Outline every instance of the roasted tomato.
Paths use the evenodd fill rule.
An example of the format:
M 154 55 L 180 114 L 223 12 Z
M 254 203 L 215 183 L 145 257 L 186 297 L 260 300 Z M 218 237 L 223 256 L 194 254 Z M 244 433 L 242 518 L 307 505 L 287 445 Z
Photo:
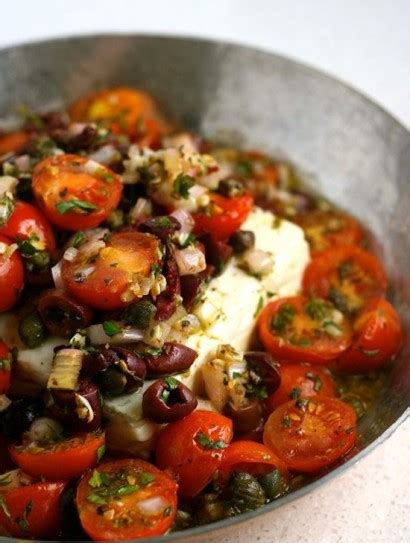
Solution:
M 332 248 L 336 246 L 353 245 L 359 244 L 362 240 L 364 236 L 363 230 L 357 220 L 345 213 L 335 210 L 330 210 L 326 211 L 320 210 L 314 210 L 302 214 L 298 217 L 296 222 L 302 227 L 312 252 L 320 251 Z
M 248 194 L 243 195 L 230 198 L 217 194 L 212 194 L 210 203 L 206 211 L 193 214 L 195 225 L 194 230 L 196 234 L 209 233 L 217 240 L 223 241 L 227 239 L 240 228 L 241 224 L 245 221 L 251 210 L 253 205 L 253 198 Z
M 148 463 L 138 459 L 125 459 L 102 464 L 96 469 L 85 475 L 78 486 L 76 500 L 81 523 L 87 534 L 94 540 L 128 540 L 152 537 L 166 533 L 173 523 L 177 509 L 177 483 L 165 473 Z
M 12 308 L 16 302 L 23 287 L 24 283 L 24 268 L 21 257 L 9 239 L 0 235 L 0 312 L 6 311 Z
M 15 206 L 14 211 L 4 226 L 0 228 L 0 234 L 4 235 L 14 240 L 31 240 L 35 247 L 39 250 L 53 251 L 56 247 L 54 233 L 48 221 L 38 209 L 30 204 L 22 201 L 18 201 Z
M 30 138 L 29 134 L 25 132 L 12 132 L 0 136 L 0 155 L 4 155 L 8 153 L 15 153 L 20 151 L 27 143 Z
M 318 298 L 309 298 L 302 296 L 279 299 L 267 305 L 263 310 L 258 321 L 259 336 L 266 349 L 274 356 L 280 360 L 295 361 L 303 360 L 310 363 L 317 364 L 326 363 L 338 357 L 351 345 L 351 328 L 348 322 L 343 316 L 331 303 Z
M 265 409 L 267 413 L 271 413 L 275 408 L 291 399 L 306 398 L 314 397 L 318 398 L 325 397 L 335 397 L 335 386 L 333 381 L 329 374 L 318 368 L 314 368 L 304 364 L 290 363 L 283 363 L 280 369 L 281 379 L 281 383 L 276 392 L 268 397 L 265 401 Z
M 7 346 L 4 342 L 0 340 L 0 394 L 6 394 L 8 391 L 10 386 L 11 370 L 12 357 L 10 352 Z
M 119 309 L 148 293 L 145 289 L 145 284 L 152 275 L 152 269 L 159 263 L 159 240 L 150 234 L 129 231 L 112 234 L 104 247 L 99 249 L 98 254 L 80 251 L 72 261 L 64 261 L 62 268 L 62 277 L 69 291 L 81 301 L 90 306 L 98 309 L 111 310 Z
M 150 95 L 140 90 L 122 87 L 107 89 L 79 100 L 68 109 L 73 121 L 87 121 L 96 122 L 105 126 L 115 133 L 119 134 L 124 133 L 128 134 L 133 141 L 137 141 L 140 145 L 150 146 L 158 144 L 162 136 L 169 132 L 170 126 L 165 121 L 160 113 L 157 105 Z
M 278 407 L 270 416 L 266 423 L 264 431 L 264 443 L 282 459 L 289 470 L 297 472 L 315 472 L 336 462 L 354 446 L 356 432 L 356 415 L 352 408 L 343 402 L 334 398 L 310 398 L 287 402 Z
M 32 186 L 37 203 L 50 221 L 61 229 L 75 231 L 95 227 L 105 220 L 113 209 L 117 207 L 122 193 L 122 184 L 118 176 L 108 168 L 84 157 L 70 154 L 63 154 L 47 158 L 37 164 L 33 171 Z
M 230 444 L 225 451 L 223 457 L 221 464 L 218 470 L 218 476 L 223 481 L 227 481 L 234 471 L 244 471 L 257 477 L 265 474 L 277 469 L 284 475 L 288 472 L 283 461 L 276 456 L 272 451 L 263 444 L 252 441 L 243 441 L 236 441 Z
M 7 490 L 0 490 L 0 526 L 7 533 L 16 538 L 33 539 L 55 538 L 58 534 L 61 521 L 60 503 L 62 494 L 66 485 L 64 482 L 42 482 Z
M 10 455 L 14 462 L 27 474 L 37 477 L 42 477 L 48 480 L 67 480 L 78 477 L 87 469 L 97 464 L 99 457 L 104 453 L 105 435 L 100 433 L 98 434 L 81 434 L 77 436 L 60 441 L 43 444 L 32 443 L 27 445 L 12 445 L 9 449 Z
M 330 249 L 316 254 L 304 272 L 303 287 L 305 292 L 312 295 L 330 299 L 339 310 L 350 315 L 354 313 L 362 307 L 365 301 L 373 297 L 384 295 L 387 289 L 387 279 L 382 266 L 377 258 L 370 253 L 356 246 L 347 246 Z
M 352 373 L 362 373 L 378 369 L 397 354 L 404 340 L 404 334 L 399 315 L 386 299 L 379 298 L 368 301 L 357 316 L 353 324 L 353 341 L 351 346 L 341 357 L 337 362 L 337 368 L 342 371 Z
M 175 474 L 178 479 L 180 495 L 187 498 L 197 495 L 211 480 L 221 462 L 224 450 L 228 445 L 233 436 L 232 421 L 226 417 L 214 412 L 198 410 L 180 420 L 167 426 L 160 432 L 156 446 L 156 457 L 159 467 Z

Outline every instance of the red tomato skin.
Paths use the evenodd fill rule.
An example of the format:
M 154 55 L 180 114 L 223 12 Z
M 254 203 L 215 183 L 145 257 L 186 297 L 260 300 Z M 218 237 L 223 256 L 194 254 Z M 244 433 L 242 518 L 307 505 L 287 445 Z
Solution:
M 105 434 L 93 435 L 85 436 L 86 442 L 78 446 L 59 451 L 51 452 L 46 450 L 42 453 L 31 453 L 24 450 L 20 450 L 18 446 L 13 445 L 9 447 L 10 456 L 15 463 L 26 473 L 34 477 L 42 477 L 49 481 L 67 480 L 79 477 L 83 472 L 97 464 L 98 458 L 98 449 L 105 444 Z
M 0 136 L 0 155 L 4 155 L 8 153 L 12 153 L 20 151 L 26 144 L 30 138 L 29 134 L 25 132 L 13 132 Z
M 224 482 L 228 481 L 231 475 L 236 471 L 244 471 L 258 477 L 277 469 L 280 471 L 283 476 L 287 476 L 287 469 L 285 464 L 276 454 L 263 444 L 252 441 L 240 440 L 231 443 L 224 452 L 223 458 L 220 466 L 218 470 L 218 478 Z
M 351 329 L 346 321 L 345 325 L 344 335 L 337 340 L 324 340 L 316 345 L 304 346 L 302 347 L 284 342 L 280 336 L 273 334 L 270 328 L 271 317 L 283 304 L 288 303 L 294 305 L 299 309 L 307 302 L 307 298 L 300 296 L 281 298 L 268 304 L 262 311 L 258 319 L 257 325 L 258 329 L 259 337 L 265 348 L 269 352 L 280 361 L 286 361 L 297 362 L 301 360 L 313 364 L 327 364 L 340 356 L 351 344 Z
M 180 497 L 188 498 L 197 495 L 210 481 L 221 462 L 224 449 L 204 449 L 194 440 L 198 433 L 202 432 L 210 439 L 214 441 L 223 440 L 227 445 L 233 438 L 233 427 L 231 419 L 214 412 L 197 410 L 179 421 L 169 424 L 159 434 L 156 445 L 156 458 L 158 466 L 174 474 L 178 480 Z
M 383 298 L 368 300 L 357 317 L 353 325 L 353 342 L 350 348 L 338 359 L 336 367 L 340 371 L 354 374 L 358 374 L 379 369 L 397 354 L 404 341 L 404 333 L 400 318 L 391 304 Z
M 91 507 L 87 499 L 87 493 L 89 489 L 88 481 L 92 475 L 92 471 L 85 474 L 81 480 L 77 488 L 76 503 L 82 526 L 86 533 L 95 541 L 110 541 L 139 539 L 147 537 L 151 537 L 164 534 L 169 530 L 175 518 L 177 509 L 177 490 L 178 486 L 174 480 L 168 475 L 149 463 L 139 459 L 123 459 L 100 464 L 98 470 L 105 472 L 115 472 L 122 468 L 126 468 L 135 464 L 144 471 L 155 475 L 159 486 L 158 493 L 168 500 L 172 509 L 171 513 L 157 522 L 154 521 L 152 525 L 148 524 L 143 527 L 133 527 L 132 525 L 128 527 L 112 529 L 104 520 L 102 516 L 90 511 Z
M 6 368 L 2 367 L 4 368 L 0 368 L 0 394 L 6 394 L 9 390 L 10 386 L 11 374 L 11 369 Z M 10 352 L 7 346 L 4 342 L 0 340 L 0 360 L 9 360 L 11 366 L 11 361 Z
M 374 255 L 357 246 L 349 246 L 337 247 L 323 251 L 317 252 L 312 260 L 308 265 L 305 270 L 303 278 L 303 291 L 308 294 L 327 298 L 330 286 L 330 276 L 344 260 L 351 259 L 359 263 L 362 268 L 374 278 L 375 282 L 375 287 L 372 296 L 385 294 L 387 290 L 388 284 L 387 278 L 384 270 L 378 258 Z
M 208 232 L 218 241 L 226 241 L 233 233 L 237 231 L 248 216 L 253 206 L 253 199 L 251 195 L 247 194 L 241 196 L 230 198 L 222 196 L 218 194 L 212 194 L 211 200 L 222 212 L 213 216 L 209 216 L 203 213 L 194 213 L 193 216 L 195 222 L 194 233 L 199 235 Z
M 24 240 L 29 238 L 31 233 L 37 235 L 40 241 L 44 242 L 46 251 L 54 251 L 56 247 L 54 234 L 50 224 L 41 212 L 35 207 L 23 201 L 18 201 L 12 214 L 6 224 L 0 228 L 0 234 L 14 240 Z
M 35 539 L 53 538 L 58 536 L 61 522 L 61 515 L 60 506 L 61 496 L 67 483 L 63 482 L 56 482 L 52 483 L 38 483 L 27 486 L 0 492 L 0 495 L 3 499 L 10 514 L 11 520 L 6 514 L 4 510 L 0 508 L 0 526 L 13 537 L 27 539 L 27 537 Z M 25 508 L 32 501 L 32 510 L 28 517 L 28 529 L 23 531 L 14 519 L 23 517 Z
M 308 401 L 314 405 L 315 409 L 320 408 L 319 413 L 312 415 L 308 406 L 306 411 L 296 423 L 291 416 L 286 424 L 284 423 L 285 417 L 295 413 L 300 416 L 300 409 L 295 412 L 297 401 L 292 400 L 281 405 L 272 413 L 265 424 L 264 437 L 264 444 L 276 453 L 278 457 L 282 459 L 289 471 L 300 473 L 307 473 L 316 472 L 335 463 L 351 450 L 354 445 L 356 437 L 356 414 L 350 406 L 335 398 L 313 398 Z M 320 420 L 315 422 L 315 417 Z
M 22 260 L 18 252 L 16 250 L 8 259 L 1 255 L 0 256 L 0 313 L 7 311 L 13 307 L 17 301 L 24 284 L 24 268 Z M 10 245 L 11 241 L 7 238 L 1 235 L 0 236 L 0 242 Z
M 121 199 L 123 186 L 118 176 L 108 168 L 101 165 L 102 169 L 112 177 L 111 182 L 104 182 L 104 178 L 85 172 L 76 170 L 75 163 L 84 166 L 88 161 L 85 157 L 69 154 L 64 154 L 47 158 L 37 164 L 33 171 L 32 186 L 37 205 L 52 224 L 64 230 L 75 231 L 93 228 L 101 224 L 118 205 Z M 60 213 L 56 207 L 59 203 L 74 199 L 79 199 L 95 205 L 99 208 L 88 213 L 73 211 Z
M 281 384 L 277 390 L 264 401 L 264 412 L 268 415 L 276 408 L 280 405 L 290 400 L 292 389 L 297 388 L 300 390 L 300 397 L 304 398 L 317 397 L 335 397 L 336 393 L 334 382 L 330 376 L 318 367 L 313 367 L 308 365 L 288 362 L 283 362 L 280 367 L 281 379 Z M 320 390 L 315 391 L 315 381 L 306 377 L 307 372 L 319 377 L 321 384 Z

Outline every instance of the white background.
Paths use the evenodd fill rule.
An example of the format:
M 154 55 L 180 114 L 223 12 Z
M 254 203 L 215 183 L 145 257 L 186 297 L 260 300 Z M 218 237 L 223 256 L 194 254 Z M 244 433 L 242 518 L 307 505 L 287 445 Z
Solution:
M 2 0 L 1 8 L 0 46 L 46 37 L 100 31 L 136 31 L 185 34 L 226 39 L 254 45 L 279 52 L 312 64 L 341 78 L 360 89 L 383 105 L 409 127 L 410 119 L 410 0 L 201 0 Z
M 171 33 L 225 39 L 257 46 L 293 57 L 322 69 L 350 83 L 381 104 L 405 124 L 410 127 L 410 0 L 251 0 L 192 0 L 137 0 L 3 0 L 1 7 L 0 47 L 46 37 L 107 31 Z M 410 464 L 410 420 L 384 444 L 349 471 L 305 498 L 276 511 L 274 523 L 264 527 L 261 519 L 256 527 L 250 524 L 240 528 L 240 532 L 223 539 L 225 543 L 256 540 L 256 534 L 261 542 L 271 542 L 278 537 L 281 543 L 293 543 L 297 541 L 321 543 L 362 543 L 408 542 L 410 527 L 409 512 Z

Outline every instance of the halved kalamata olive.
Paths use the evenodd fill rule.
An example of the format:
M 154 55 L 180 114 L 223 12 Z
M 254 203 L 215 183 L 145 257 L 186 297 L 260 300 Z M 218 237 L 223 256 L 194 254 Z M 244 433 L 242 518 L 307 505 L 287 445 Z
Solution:
M 244 357 L 247 363 L 251 379 L 256 387 L 260 382 L 265 388 L 268 395 L 272 394 L 279 388 L 281 381 L 281 377 L 279 367 L 274 361 L 272 357 L 269 353 L 256 351 L 250 351 L 245 354 Z
M 175 311 L 176 307 L 175 300 L 176 296 L 180 295 L 180 278 L 177 264 L 175 259 L 173 247 L 168 243 L 166 250 L 165 262 L 163 269 L 163 274 L 166 280 L 166 290 L 157 297 L 156 304 L 157 310 L 154 318 L 158 321 L 164 321 L 171 317 Z
M 262 418 L 262 411 L 260 403 L 256 398 L 249 399 L 249 403 L 240 407 L 235 407 L 232 403 L 228 401 L 224 409 L 224 414 L 232 419 L 235 431 L 243 432 L 252 430 L 258 426 Z
M 89 380 L 82 380 L 76 391 L 62 390 L 51 390 L 46 393 L 45 404 L 52 417 L 76 431 L 93 431 L 97 429 L 101 426 L 102 416 L 102 408 L 100 392 L 97 386 Z
M 158 423 L 167 423 L 176 421 L 190 414 L 197 407 L 197 400 L 191 390 L 183 384 L 172 377 L 161 379 L 154 382 L 144 393 L 143 398 L 142 405 L 144 416 Z
M 187 308 L 191 307 L 197 298 L 200 294 L 203 288 L 205 283 L 210 279 L 215 269 L 214 266 L 208 265 L 206 269 L 200 273 L 182 276 L 180 279 L 181 285 L 181 295 L 183 299 L 184 306 Z
M 198 355 L 196 351 L 184 345 L 176 343 L 165 343 L 159 354 L 144 354 L 144 358 L 149 376 L 154 376 L 167 375 L 175 373 L 181 373 L 187 370 L 192 364 Z
M 255 245 L 255 236 L 254 232 L 250 231 L 243 230 L 239 230 L 232 235 L 229 240 L 229 244 L 231 245 L 233 249 L 235 254 L 240 254 L 251 248 Z
M 107 369 L 96 376 L 96 381 L 99 387 L 103 394 L 110 396 L 116 396 L 124 393 L 127 382 L 127 377 L 121 371 L 116 368 L 112 366 Z
M 206 233 L 207 234 L 202 235 L 200 239 L 204 246 L 205 250 L 206 261 L 208 265 L 214 266 L 216 276 L 222 272 L 233 252 L 233 248 L 225 242 L 215 240 L 210 234 Z
M 79 133 L 75 134 L 68 128 L 55 128 L 50 131 L 51 136 L 61 148 L 68 152 L 74 152 L 80 150 L 89 149 L 95 141 L 97 136 L 97 128 L 90 125 L 85 125 Z
M 44 323 L 52 335 L 70 337 L 75 333 L 77 329 L 86 327 L 91 323 L 93 316 L 93 312 L 90 308 L 75 300 L 62 290 L 58 289 L 53 289 L 43 293 L 38 302 L 38 310 Z
M 161 216 L 152 217 L 146 220 L 139 225 L 139 231 L 152 234 L 159 238 L 163 241 L 167 241 L 175 232 L 181 228 L 181 224 L 176 218 L 172 216 L 165 215 Z
M 20 441 L 22 434 L 28 430 L 34 420 L 43 414 L 44 408 L 40 400 L 29 397 L 22 397 L 14 399 L 7 409 L 0 414 L 0 432 L 8 439 L 12 441 Z
M 218 187 L 217 192 L 221 194 L 230 198 L 244 195 L 245 190 L 244 181 L 240 178 L 231 176 L 220 181 Z
M 144 360 L 129 350 L 121 347 L 111 347 L 109 350 L 113 351 L 117 357 L 117 359 L 114 363 L 115 367 L 124 374 L 127 380 L 125 385 L 124 392 L 130 393 L 140 388 L 144 381 L 146 374 L 146 364 Z

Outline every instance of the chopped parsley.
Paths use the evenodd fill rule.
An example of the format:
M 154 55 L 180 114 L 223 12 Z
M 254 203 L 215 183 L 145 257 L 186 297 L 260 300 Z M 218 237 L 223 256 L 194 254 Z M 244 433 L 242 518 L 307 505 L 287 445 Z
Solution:
M 107 336 L 111 337 L 121 332 L 122 329 L 121 326 L 114 321 L 108 320 L 109 321 L 104 321 L 102 325 L 104 331 Z
M 294 400 L 298 399 L 301 395 L 301 389 L 296 387 L 292 389 L 289 395 L 290 399 Z
M 227 443 L 222 440 L 213 440 L 209 438 L 206 434 L 202 432 L 198 432 L 195 437 L 195 441 L 204 448 L 207 449 L 223 449 L 227 447 Z
M 313 320 L 318 321 L 323 321 L 327 316 L 329 312 L 329 309 L 327 305 L 323 300 L 315 298 L 311 298 L 305 306 L 305 310 L 307 315 Z
M 173 185 L 173 191 L 175 195 L 184 199 L 189 199 L 189 190 L 195 183 L 194 179 L 187 175 L 183 174 L 179 174 L 176 178 Z
M 319 392 L 321 390 L 322 386 L 322 381 L 318 375 L 312 372 L 307 372 L 305 375 L 306 377 L 312 381 L 313 381 L 314 385 L 313 384 L 313 389 L 315 392 Z
M 88 481 L 88 485 L 91 487 L 92 491 L 87 497 L 88 501 L 96 505 L 106 505 L 110 499 L 117 499 L 120 497 L 130 495 L 147 486 L 155 480 L 156 476 L 146 471 L 136 473 L 135 471 L 122 469 L 118 472 L 113 473 L 101 471 L 94 469 L 91 476 Z
M 263 306 L 264 302 L 263 296 L 260 296 L 258 302 L 253 316 L 254 318 L 257 317 L 257 316 L 261 310 Z
M 73 211 L 77 212 L 78 211 L 82 211 L 88 213 L 94 212 L 100 208 L 90 202 L 89 202 L 75 198 L 71 198 L 73 199 L 63 201 L 56 204 L 55 203 L 55 207 L 60 214 L 64 214 Z
M 22 531 L 27 531 L 29 528 L 29 523 L 28 518 L 30 515 L 32 511 L 33 507 L 33 502 L 34 501 L 30 500 L 25 507 L 23 512 L 23 516 L 19 518 L 15 518 L 16 522 Z
M 291 304 L 285 303 L 280 307 L 278 311 L 273 317 L 271 323 L 272 328 L 276 331 L 280 332 L 284 331 L 293 320 L 296 313 L 295 308 Z
M 100 462 L 105 453 L 106 449 L 105 445 L 101 445 L 97 450 L 96 457 L 97 455 L 97 462 Z
M 86 241 L 86 236 L 84 232 L 80 231 L 78 231 L 74 236 L 72 242 L 72 246 L 77 249 Z

